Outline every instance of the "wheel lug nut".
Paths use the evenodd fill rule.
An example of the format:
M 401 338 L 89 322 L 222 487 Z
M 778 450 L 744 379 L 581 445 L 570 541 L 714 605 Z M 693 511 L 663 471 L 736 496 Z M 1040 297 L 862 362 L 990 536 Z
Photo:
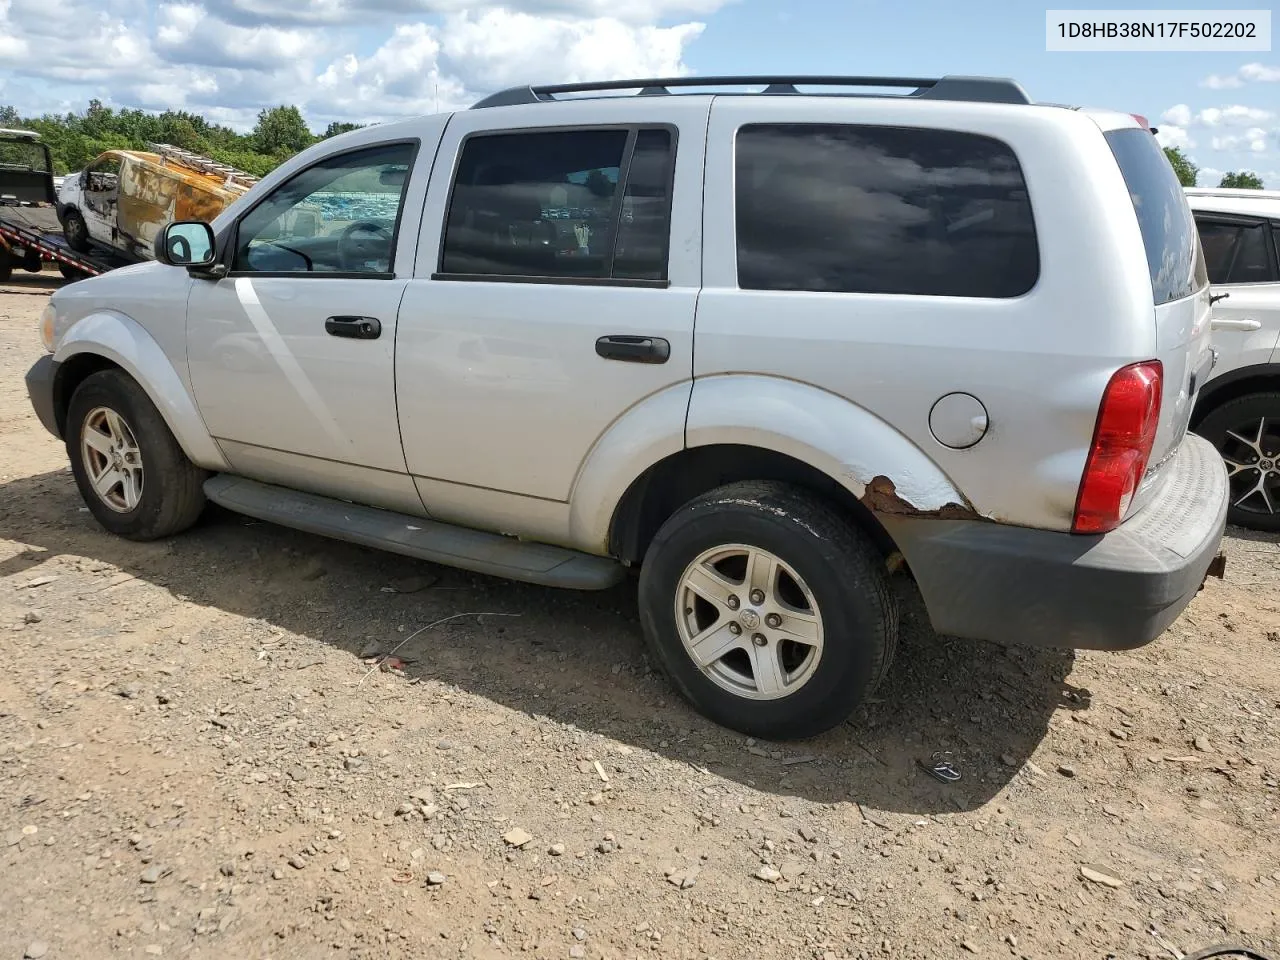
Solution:
M 781 618 L 777 613 L 768 614 L 765 619 L 766 624 L 771 628 L 778 628 L 781 624 Z
M 762 590 L 751 590 L 750 597 L 752 604 L 758 604 L 763 603 L 765 598 Z
M 738 623 L 734 622 L 735 623 L 730 623 L 729 628 L 730 633 L 734 635 L 738 635 L 742 632 L 742 627 Z
M 752 636 L 752 641 L 755 646 L 762 647 L 767 645 L 767 640 L 764 635 L 757 633 Z
M 732 610 L 737 610 L 740 606 L 740 599 L 735 595 L 730 595 L 727 601 L 727 606 Z

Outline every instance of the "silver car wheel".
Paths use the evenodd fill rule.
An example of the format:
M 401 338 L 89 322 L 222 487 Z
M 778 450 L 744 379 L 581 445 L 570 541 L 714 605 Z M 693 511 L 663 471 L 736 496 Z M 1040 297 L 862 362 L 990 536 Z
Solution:
M 812 591 L 792 568 L 771 552 L 754 546 L 731 544 L 704 551 L 687 566 L 679 581 L 675 603 L 676 623 L 686 652 L 705 675 L 728 692 L 747 699 L 774 700 L 793 694 L 813 677 L 823 650 L 823 621 Z
M 132 429 L 120 414 L 107 407 L 95 407 L 84 419 L 81 431 L 81 456 L 91 487 L 102 503 L 115 512 L 128 513 L 137 507 L 142 497 L 144 476 L 140 449 Z

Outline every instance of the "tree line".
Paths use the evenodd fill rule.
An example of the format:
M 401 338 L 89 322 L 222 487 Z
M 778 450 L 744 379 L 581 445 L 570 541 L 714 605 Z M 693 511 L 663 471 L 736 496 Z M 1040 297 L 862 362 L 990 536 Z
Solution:
M 22 116 L 15 107 L 0 105 L 0 128 L 17 128 L 37 131 L 51 151 L 55 173 L 64 174 L 80 169 L 104 151 L 115 149 L 146 150 L 151 143 L 165 143 L 178 146 L 261 177 L 292 155 L 318 141 L 362 126 L 358 124 L 333 122 L 320 134 L 312 133 L 296 106 L 279 105 L 261 110 L 254 129 L 246 135 L 187 111 L 166 111 L 157 115 L 134 109 L 113 109 L 94 99 L 84 113 L 48 114 L 37 117 Z
M 1183 186 L 1197 186 L 1198 166 L 1177 147 L 1165 147 L 1164 151 Z M 1229 172 L 1223 175 L 1218 186 L 1226 188 L 1264 189 L 1263 180 L 1256 174 L 1249 171 Z

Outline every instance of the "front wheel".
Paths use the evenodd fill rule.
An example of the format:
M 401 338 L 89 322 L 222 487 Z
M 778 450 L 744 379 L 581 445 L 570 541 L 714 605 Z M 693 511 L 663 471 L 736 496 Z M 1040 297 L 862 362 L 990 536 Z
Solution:
M 182 531 L 196 522 L 205 504 L 202 486 L 206 473 L 188 460 L 162 417 L 138 383 L 122 371 L 112 369 L 91 374 L 76 388 L 69 405 L 65 434 L 66 446 L 75 481 L 91 513 L 105 529 L 125 538 L 142 541 L 156 539 Z
M 1233 399 L 1210 411 L 1196 427 L 1196 432 L 1212 443 L 1222 455 L 1227 467 L 1230 496 L 1227 522 L 1244 527 L 1268 532 L 1280 531 L 1280 392 L 1250 394 Z
M 897 642 L 898 614 L 878 550 L 865 534 L 824 501 L 805 490 L 773 482 L 745 482 L 725 486 L 688 503 L 665 522 L 649 548 L 640 574 L 639 599 L 645 636 L 653 655 L 681 693 L 705 716 L 738 732 L 769 739 L 797 739 L 816 735 L 837 725 L 874 690 L 888 669 Z
M 74 250 L 81 253 L 87 253 L 90 249 L 90 240 L 87 225 L 79 211 L 73 208 L 66 211 L 63 218 L 63 232 L 69 246 Z

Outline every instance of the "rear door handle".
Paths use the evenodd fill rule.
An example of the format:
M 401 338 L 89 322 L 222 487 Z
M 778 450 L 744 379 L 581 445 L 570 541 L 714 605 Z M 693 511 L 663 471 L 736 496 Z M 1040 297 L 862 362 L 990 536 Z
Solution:
M 666 339 L 651 337 L 619 335 L 600 337 L 595 344 L 596 355 L 606 359 L 643 363 L 665 363 L 670 357 L 670 344 Z
M 326 319 L 325 324 L 326 332 L 332 336 L 356 339 L 378 339 L 381 332 L 381 324 L 377 318 L 361 316 L 333 316 Z
M 1255 331 L 1260 329 L 1262 325 L 1261 321 L 1251 318 L 1246 318 L 1242 319 L 1211 319 L 1211 329 L 1219 329 L 1249 331 Z

